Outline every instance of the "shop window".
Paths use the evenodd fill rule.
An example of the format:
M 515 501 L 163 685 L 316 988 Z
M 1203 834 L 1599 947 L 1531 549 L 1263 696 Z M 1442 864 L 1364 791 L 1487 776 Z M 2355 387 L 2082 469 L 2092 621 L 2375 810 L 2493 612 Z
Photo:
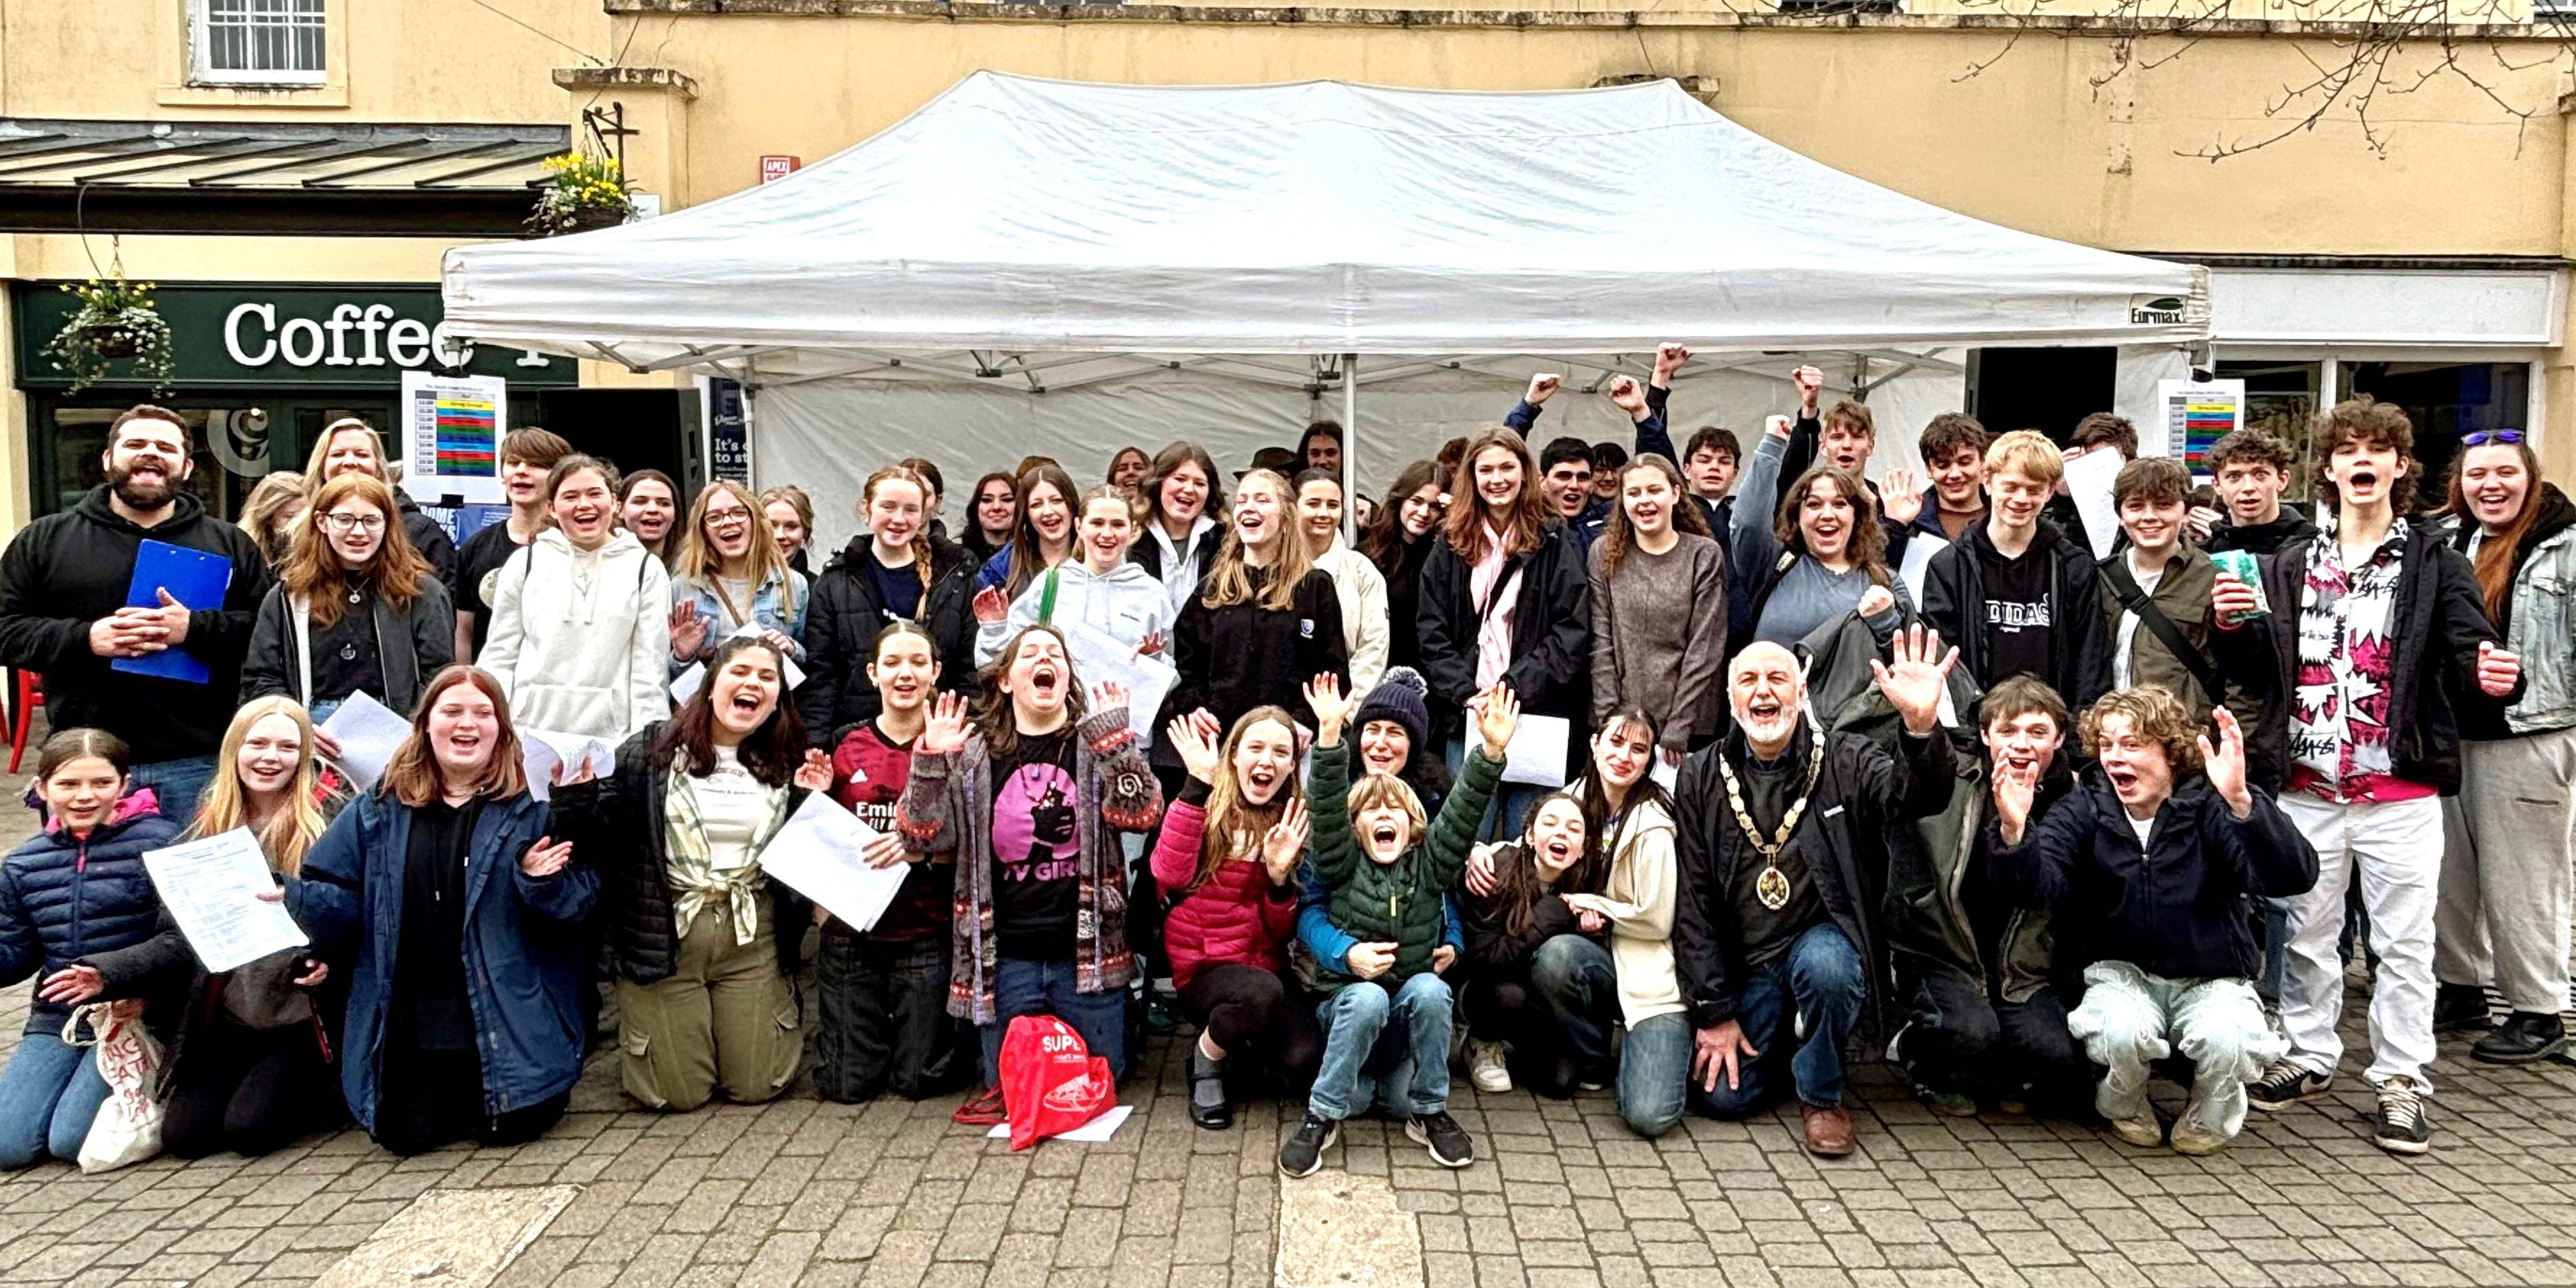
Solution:
M 219 396 L 197 400 L 180 398 L 161 403 L 176 411 L 189 430 L 194 468 L 187 487 L 213 516 L 235 520 L 251 488 L 272 469 L 299 470 L 321 426 L 344 416 L 356 416 L 382 428 L 390 426 L 391 402 L 346 402 L 342 400 L 257 401 Z M 32 483 L 37 514 L 69 510 L 105 480 L 102 462 L 109 425 L 132 403 L 99 399 L 93 405 L 39 396 L 35 408 L 37 471 Z
M 190 0 L 193 82 L 208 85 L 299 86 L 325 83 L 326 0 Z
M 2035 428 L 2062 445 L 2083 416 L 2112 408 L 2118 350 L 2108 347 L 1999 348 L 1972 350 L 1969 381 L 1974 401 L 1969 409 L 1992 434 Z
M 2308 444 L 2319 397 L 2321 366 L 2320 361 L 2219 361 L 2214 374 L 2220 378 L 2246 380 L 2245 426 L 2266 431 L 2287 442 L 2297 455 L 2285 495 L 2294 499 L 2309 496 Z
M 2461 435 L 2472 431 L 2529 427 L 2530 364 L 2522 362 L 2343 362 L 2342 387 L 2346 396 L 2366 394 L 2404 408 L 2414 428 L 2414 453 L 2421 465 L 2415 502 L 2420 511 L 2442 506 Z

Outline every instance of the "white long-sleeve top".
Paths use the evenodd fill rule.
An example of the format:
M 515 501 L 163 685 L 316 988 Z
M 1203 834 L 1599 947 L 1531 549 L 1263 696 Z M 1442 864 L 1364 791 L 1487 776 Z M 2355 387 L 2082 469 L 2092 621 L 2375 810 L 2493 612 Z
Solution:
M 1602 894 L 1563 896 L 1570 907 L 1597 912 L 1611 922 L 1611 947 L 1625 1025 L 1632 1029 L 1644 1020 L 1685 1011 L 1670 940 L 1677 899 L 1676 826 L 1670 814 L 1658 803 L 1644 802 L 1632 806 L 1613 833 L 1615 847 Z
M 1375 686 L 1387 667 L 1392 638 L 1387 588 L 1382 574 L 1373 563 L 1336 536 L 1332 548 L 1315 559 L 1314 566 L 1327 572 L 1334 582 L 1341 611 L 1353 698 L 1364 696 Z
M 495 577 L 491 631 L 477 662 L 498 679 L 517 726 L 620 741 L 669 714 L 668 678 L 670 581 L 662 565 L 629 533 L 620 530 L 598 551 L 578 551 L 559 530 L 548 528 L 512 557 Z

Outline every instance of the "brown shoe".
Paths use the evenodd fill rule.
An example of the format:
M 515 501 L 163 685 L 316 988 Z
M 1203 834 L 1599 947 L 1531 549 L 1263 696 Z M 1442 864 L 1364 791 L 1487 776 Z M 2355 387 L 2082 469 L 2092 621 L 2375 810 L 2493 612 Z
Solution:
M 1822 1158 L 1838 1158 L 1850 1155 L 1855 1147 L 1852 1123 L 1847 1112 L 1839 1107 L 1824 1108 L 1802 1103 L 1801 1107 L 1804 1124 L 1804 1144 L 1809 1154 Z

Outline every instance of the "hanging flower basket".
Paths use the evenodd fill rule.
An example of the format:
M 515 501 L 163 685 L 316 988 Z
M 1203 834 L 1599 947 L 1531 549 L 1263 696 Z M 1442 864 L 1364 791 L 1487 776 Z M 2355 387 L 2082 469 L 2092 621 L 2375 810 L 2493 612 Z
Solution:
M 524 225 L 535 235 L 549 236 L 597 230 L 626 223 L 633 215 L 632 187 L 623 180 L 619 161 L 574 151 L 545 159 L 544 166 L 553 175 Z
M 78 392 L 107 378 L 113 362 L 130 362 L 133 382 L 148 385 L 155 396 L 166 393 L 173 374 L 174 358 L 171 331 L 151 300 L 154 284 L 129 282 L 120 275 L 61 287 L 78 298 L 81 305 L 41 352 L 55 368 L 71 376 L 70 392 Z

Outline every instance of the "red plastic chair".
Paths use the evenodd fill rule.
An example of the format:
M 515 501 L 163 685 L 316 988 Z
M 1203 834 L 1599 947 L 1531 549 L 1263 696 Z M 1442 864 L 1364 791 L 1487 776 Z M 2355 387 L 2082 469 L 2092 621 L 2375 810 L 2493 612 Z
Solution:
M 20 669 L 15 671 L 14 692 L 10 709 L 10 737 L 11 755 L 8 772 L 18 774 L 28 736 L 32 709 L 43 704 L 39 675 L 31 671 Z

